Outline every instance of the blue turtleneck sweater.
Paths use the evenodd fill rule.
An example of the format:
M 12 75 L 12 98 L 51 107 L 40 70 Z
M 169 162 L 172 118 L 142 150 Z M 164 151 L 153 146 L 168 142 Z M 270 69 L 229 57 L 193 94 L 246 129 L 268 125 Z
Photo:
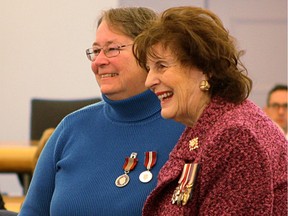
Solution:
M 148 90 L 141 94 L 121 101 L 112 101 L 103 95 L 103 101 L 83 108 L 65 117 L 56 129 L 45 146 L 38 161 L 28 193 L 19 216 L 43 216 L 47 215 L 56 216 L 88 216 L 131 215 L 135 216 L 140 215 L 146 198 L 156 185 L 158 171 L 168 159 L 168 155 L 178 140 L 185 127 L 171 120 L 164 120 L 159 113 L 161 109 L 158 99 L 151 91 Z M 116 178 L 124 173 L 123 167 L 126 157 L 130 156 L 132 152 L 136 152 L 138 161 L 136 167 L 128 173 L 130 181 L 125 187 L 117 187 L 115 183 Z M 149 151 L 157 151 L 157 160 L 155 166 L 151 170 L 153 177 L 151 181 L 143 184 L 139 179 L 140 173 L 146 170 L 144 165 L 145 155 Z

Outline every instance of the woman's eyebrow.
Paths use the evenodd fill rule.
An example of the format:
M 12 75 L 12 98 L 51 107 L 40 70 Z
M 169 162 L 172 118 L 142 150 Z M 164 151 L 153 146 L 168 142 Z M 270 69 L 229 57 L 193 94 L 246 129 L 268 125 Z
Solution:
M 107 45 L 114 43 L 116 42 L 112 41 L 108 41 L 106 42 L 105 42 L 104 46 Z M 95 42 L 91 45 L 94 46 L 100 46 L 100 44 L 96 42 Z

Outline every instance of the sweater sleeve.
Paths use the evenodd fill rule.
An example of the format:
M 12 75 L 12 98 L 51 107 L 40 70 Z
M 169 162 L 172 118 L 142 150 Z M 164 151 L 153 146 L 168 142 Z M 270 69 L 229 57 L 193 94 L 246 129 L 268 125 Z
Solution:
M 213 145 L 208 146 L 204 155 L 201 182 L 200 188 L 203 188 L 200 195 L 201 204 L 199 211 L 200 215 L 271 215 L 273 211 L 273 184 L 274 184 L 270 150 L 260 147 L 258 140 L 250 130 L 237 127 L 226 129 L 214 137 L 213 141 Z
M 62 122 L 56 129 L 50 138 L 45 145 L 41 153 L 37 163 L 29 189 L 24 202 L 20 211 L 19 216 L 34 216 L 39 215 L 44 216 L 50 216 L 50 205 L 53 194 L 55 184 L 56 166 L 56 162 L 57 152 L 57 145 L 59 144 L 59 140 L 61 136 L 63 126 Z

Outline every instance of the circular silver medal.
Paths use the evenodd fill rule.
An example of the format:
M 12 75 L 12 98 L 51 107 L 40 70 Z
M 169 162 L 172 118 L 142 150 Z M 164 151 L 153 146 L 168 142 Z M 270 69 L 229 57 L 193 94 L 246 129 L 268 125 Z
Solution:
M 142 172 L 139 177 L 139 179 L 142 183 L 146 183 L 150 181 L 151 181 L 152 177 L 153 177 L 152 173 L 148 170 L 147 170 L 143 172 Z
M 119 176 L 115 181 L 116 186 L 118 187 L 122 187 L 126 186 L 129 182 L 130 179 L 128 175 L 126 174 L 122 174 L 124 175 Z

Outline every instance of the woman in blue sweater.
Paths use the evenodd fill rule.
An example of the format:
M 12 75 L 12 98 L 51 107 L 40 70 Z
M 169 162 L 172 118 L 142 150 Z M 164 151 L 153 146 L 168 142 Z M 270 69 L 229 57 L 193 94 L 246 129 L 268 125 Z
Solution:
M 96 38 L 91 49 L 86 50 L 87 57 L 92 61 L 91 66 L 102 93 L 103 101 L 78 110 L 64 118 L 46 144 L 38 161 L 29 190 L 20 212 L 20 216 L 42 216 L 49 215 L 53 216 L 92 215 L 141 215 L 141 211 L 146 198 L 156 185 L 156 177 L 159 170 L 167 159 L 170 152 L 182 133 L 184 126 L 171 120 L 164 120 L 160 114 L 160 106 L 158 98 L 148 89 L 144 85 L 147 74 L 136 62 L 132 52 L 133 39 L 144 30 L 149 21 L 156 18 L 156 14 L 148 8 L 118 8 L 105 11 L 100 18 L 96 32 Z

